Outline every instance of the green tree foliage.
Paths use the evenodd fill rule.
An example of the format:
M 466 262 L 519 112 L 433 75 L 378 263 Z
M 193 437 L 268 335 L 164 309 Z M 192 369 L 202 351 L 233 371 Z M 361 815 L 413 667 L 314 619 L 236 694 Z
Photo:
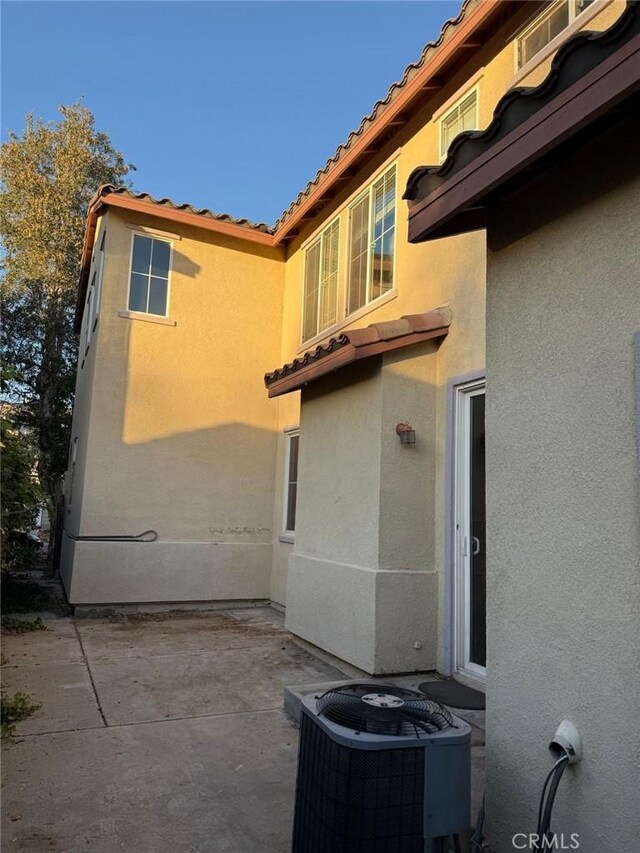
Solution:
M 20 407 L 6 403 L 1 405 L 0 416 L 0 452 L 2 456 L 2 476 L 0 480 L 0 526 L 2 566 L 8 565 L 8 554 L 11 549 L 7 547 L 7 535 L 13 531 L 23 531 L 30 527 L 43 500 L 43 495 L 36 477 L 36 455 L 29 429 L 21 424 Z M 9 383 L 20 381 L 20 376 L 15 369 L 3 363 L 0 381 L 0 389 L 4 393 Z
M 106 134 L 96 131 L 93 113 L 80 103 L 60 107 L 61 120 L 45 123 L 29 114 L 22 135 L 11 134 L 0 150 L 0 238 L 2 242 L 2 274 L 3 328 L 1 346 L 4 363 L 17 369 L 19 376 L 8 384 L 8 399 L 20 406 L 21 416 L 36 438 L 38 477 L 52 509 L 57 481 L 66 469 L 77 356 L 77 341 L 73 325 L 85 221 L 89 199 L 102 183 L 120 184 L 132 167 L 114 147 Z
M 0 515 L 3 541 L 6 534 L 12 531 L 27 529 L 33 522 L 42 498 L 42 493 L 34 475 L 35 454 L 29 438 L 7 418 L 3 416 L 0 420 L 0 437 L 2 456 L 1 498 Z

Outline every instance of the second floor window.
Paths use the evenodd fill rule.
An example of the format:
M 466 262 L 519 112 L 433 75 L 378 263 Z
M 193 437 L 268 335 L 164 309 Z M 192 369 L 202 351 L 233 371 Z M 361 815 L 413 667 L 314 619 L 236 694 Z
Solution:
M 350 208 L 349 243 L 349 259 L 347 313 L 350 314 L 387 292 L 393 288 L 395 233 L 396 183 L 396 169 L 395 164 L 371 186 Z
M 135 234 L 133 238 L 133 245 L 128 306 L 129 310 L 163 316 L 167 316 L 168 310 L 168 292 L 171 246 L 169 242 L 156 238 Z
M 336 218 L 307 249 L 305 255 L 303 323 L 303 341 L 307 341 L 337 322 L 339 222 Z
M 517 67 L 521 68 L 525 65 L 538 53 L 542 50 L 570 24 L 594 0 L 558 0 L 553 3 L 529 25 L 523 31 L 517 39 Z
M 440 159 L 445 160 L 450 144 L 456 136 L 465 131 L 478 129 L 478 105 L 477 88 L 465 95 L 450 108 L 440 120 Z

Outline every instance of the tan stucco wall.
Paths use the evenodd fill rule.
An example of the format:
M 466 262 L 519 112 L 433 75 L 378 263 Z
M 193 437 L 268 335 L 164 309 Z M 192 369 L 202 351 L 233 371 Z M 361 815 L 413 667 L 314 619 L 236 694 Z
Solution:
M 474 84 L 479 88 L 479 125 L 485 128 L 514 75 L 513 33 L 530 14 L 524 3 L 511 19 L 448 77 L 438 91 L 425 93 L 423 107 L 300 233 L 286 250 L 268 250 L 148 216 L 110 212 L 103 308 L 94 341 L 79 376 L 74 422 L 79 448 L 69 529 L 77 533 L 137 533 L 150 527 L 158 530 L 160 541 L 151 545 L 65 544 L 62 573 L 75 601 L 199 600 L 209 598 L 265 597 L 290 608 L 290 624 L 302 635 L 378 672 L 389 668 L 448 667 L 446 587 L 451 583 L 446 562 L 447 388 L 452 379 L 484 370 L 485 238 L 481 232 L 415 246 L 406 242 L 406 205 L 400 198 L 409 173 L 418 165 L 438 162 L 439 117 Z M 282 542 L 286 429 L 301 423 L 299 392 L 268 401 L 261 375 L 300 353 L 304 247 L 336 214 L 340 216 L 340 304 L 344 306 L 348 247 L 348 205 L 389 163 L 397 162 L 396 266 L 394 299 L 370 306 L 344 324 L 345 329 L 449 304 L 454 315 L 450 333 L 436 354 L 405 354 L 386 361 L 376 403 L 377 437 L 374 467 L 357 453 L 343 462 L 358 474 L 348 489 L 353 519 L 331 505 L 330 479 L 338 470 L 332 457 L 325 470 L 324 455 L 334 450 L 306 416 L 301 436 L 301 455 L 311 460 L 301 477 L 297 543 Z M 117 317 L 126 301 L 131 233 L 126 220 L 178 233 L 171 292 L 171 327 Z M 378 573 L 365 596 L 362 575 L 353 575 L 351 606 L 371 621 L 360 633 L 360 650 L 325 627 L 314 627 L 319 603 L 332 595 L 353 566 Z M 357 389 L 352 385 L 319 416 L 319 423 L 338 418 L 346 435 L 358 424 Z M 400 419 L 416 424 L 418 444 L 410 456 L 400 451 L 393 428 Z M 301 567 L 304 560 L 320 560 L 327 572 L 302 571 L 287 603 L 289 559 Z M 366 514 L 371 477 L 378 483 L 374 514 Z M 393 619 L 399 612 L 412 627 L 402 639 Z M 406 461 L 412 458 L 421 476 L 412 481 Z M 385 600 L 385 584 L 394 588 Z
M 540 211 L 551 221 L 525 233 L 508 233 L 512 225 L 495 226 L 497 243 L 509 244 L 490 255 L 487 313 L 487 456 L 488 546 L 487 813 L 490 844 L 498 852 L 510 850 L 513 833 L 535 831 L 536 810 L 544 778 L 553 761 L 546 747 L 563 717 L 571 719 L 583 737 L 584 760 L 564 773 L 554 810 L 553 831 L 580 835 L 580 851 L 637 851 L 639 833 L 640 589 L 640 509 L 636 439 L 633 335 L 640 327 L 638 222 L 640 218 L 640 179 L 627 176 L 618 185 L 611 175 L 625 155 L 618 141 L 605 152 L 600 146 L 581 168 L 574 160 L 563 165 L 562 198 L 548 187 L 536 196 L 514 201 L 509 209 Z M 603 176 L 599 193 L 562 214 L 557 206 L 584 192 L 596 176 Z M 629 164 L 637 160 L 637 131 L 627 135 Z
M 512 50 L 501 31 L 434 95 L 425 98 L 425 106 L 397 138 L 371 159 L 369 168 L 354 179 L 290 247 L 286 265 L 281 362 L 289 361 L 306 348 L 301 342 L 304 251 L 310 239 L 336 216 L 340 215 L 340 305 L 345 303 L 348 248 L 348 206 L 388 164 L 397 163 L 397 191 L 395 297 L 356 315 L 344 328 L 359 327 L 444 305 L 452 307 L 453 323 L 448 337 L 436 353 L 410 352 L 387 360 L 374 418 L 361 409 L 357 384 L 302 407 L 300 453 L 306 467 L 300 476 L 298 530 L 289 563 L 298 575 L 287 591 L 288 624 L 295 632 L 370 671 L 446 667 L 442 626 L 444 622 L 445 524 L 447 385 L 451 378 L 481 371 L 484 367 L 485 238 L 482 232 L 414 246 L 406 241 L 406 203 L 400 199 L 410 172 L 419 165 L 438 161 L 439 119 L 443 109 L 465 93 L 470 77 L 479 88 L 479 122 L 486 127 L 513 71 Z M 375 583 L 347 568 L 354 565 L 370 570 L 406 571 L 386 610 L 395 628 L 384 632 L 372 615 L 386 612 Z M 348 515 L 334 504 L 330 485 L 346 466 L 353 480 L 342 498 L 349 503 Z M 395 424 L 410 419 L 419 433 L 417 448 L 400 450 Z M 340 631 L 344 615 L 356 613 L 370 629 Z M 274 559 L 274 588 L 281 591 L 286 585 L 286 562 Z M 362 429 L 376 434 L 376 447 L 366 459 L 361 455 L 368 444 L 357 432 Z M 361 511 L 371 500 L 369 478 L 383 483 L 369 512 Z M 322 602 L 333 617 L 323 626 L 312 602 Z M 280 414 L 279 429 L 297 421 L 290 406 Z M 324 573 L 310 566 L 308 559 L 323 560 Z M 416 476 L 403 483 L 411 458 Z M 344 446 L 356 452 L 337 450 L 336 444 L 352 434 Z M 398 622 L 412 626 L 404 638 Z M 411 588 L 408 581 L 410 571 L 418 572 Z M 311 501 L 307 515 L 302 506 Z
M 107 225 L 107 250 L 100 317 L 93 343 L 95 363 L 92 387 L 83 498 L 79 532 L 83 535 L 134 534 L 150 528 L 158 531 L 158 543 L 133 545 L 76 543 L 71 595 L 72 602 L 91 602 L 269 598 L 277 425 L 277 412 L 265 396 L 261 375 L 279 359 L 283 264 L 280 252 L 172 223 L 172 231 L 182 237 L 173 241 L 169 315 L 175 326 L 122 318 L 117 313 L 126 308 L 132 231 L 128 223 L 167 231 L 167 223 L 142 215 L 110 212 Z M 74 432 L 78 430 L 87 404 L 80 393 Z
M 339 311 L 347 302 L 349 204 L 392 163 L 397 164 L 397 202 L 394 298 L 371 305 L 320 338 L 346 329 L 448 305 L 453 313 L 451 332 L 437 353 L 423 359 L 407 352 L 386 363 L 377 398 L 364 401 L 365 390 L 356 384 L 303 403 L 301 418 L 301 461 L 298 527 L 288 566 L 287 624 L 294 632 L 369 671 L 384 672 L 392 669 L 435 668 L 448 673 L 451 667 L 451 589 L 453 585 L 447 496 L 452 474 L 447 457 L 449 430 L 448 392 L 451 382 L 485 371 L 485 316 L 486 244 L 484 231 L 412 246 L 406 241 L 406 205 L 400 198 L 410 172 L 419 165 L 439 162 L 439 121 L 447 109 L 475 85 L 478 90 L 479 128 L 491 123 L 495 106 L 511 84 L 515 71 L 515 35 L 531 14 L 524 3 L 514 16 L 432 95 L 403 131 L 371 158 L 368 168 L 351 181 L 293 243 L 289 250 L 285 274 L 282 361 L 289 361 L 310 346 L 300 341 L 305 247 L 337 216 L 340 223 L 339 260 Z M 380 571 L 418 571 L 417 587 L 398 590 L 396 602 L 380 606 L 376 574 Z M 400 420 L 410 420 L 417 429 L 419 444 L 411 457 L 400 449 L 393 429 Z M 589 20 L 589 28 L 605 29 L 625 8 L 616 0 Z M 274 560 L 277 595 L 281 595 L 287 578 L 284 558 Z M 397 628 L 383 636 L 377 617 L 386 609 Z M 414 635 L 401 636 L 398 624 L 415 625 Z M 290 410 L 279 421 L 280 429 L 296 420 Z M 404 464 L 410 458 L 418 478 Z M 414 639 L 422 645 L 417 654 L 413 647 Z M 545 75 L 549 64 L 540 63 Z
M 339 379 L 329 378 L 304 394 L 301 415 L 300 473 L 298 522 L 287 587 L 287 626 L 298 635 L 367 671 L 377 673 L 434 668 L 436 652 L 434 626 L 437 606 L 437 578 L 430 569 L 431 561 L 428 512 L 433 509 L 433 476 L 423 475 L 431 457 L 434 416 L 432 404 L 433 386 L 427 379 L 434 366 L 433 343 L 415 351 L 401 363 L 397 358 L 346 370 Z M 398 409 L 415 426 L 419 439 L 415 446 L 401 447 L 395 431 Z
M 64 529 L 71 533 L 77 535 L 80 528 L 85 486 L 85 476 L 87 465 L 88 441 L 92 415 L 93 391 L 96 366 L 96 339 L 95 332 L 87 351 L 86 344 L 86 334 L 89 317 L 86 311 L 82 321 L 79 337 L 79 360 L 76 379 L 71 440 L 68 463 L 64 486 L 65 510 Z M 60 562 L 60 575 L 69 593 L 76 545 L 69 536 L 63 533 Z M 95 249 L 90 272 L 91 276 L 96 268 L 98 254 L 98 247 L 102 239 L 106 217 L 100 217 L 96 230 Z M 72 465 L 73 446 L 77 442 L 75 466 Z M 103 313 L 101 305 L 98 320 Z

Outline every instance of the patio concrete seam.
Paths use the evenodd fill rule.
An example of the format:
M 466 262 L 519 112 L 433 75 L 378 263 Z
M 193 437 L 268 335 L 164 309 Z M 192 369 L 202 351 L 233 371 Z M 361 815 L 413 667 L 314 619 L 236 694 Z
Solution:
M 80 634 L 75 619 L 72 620 L 72 621 L 83 659 L 88 675 L 98 711 L 105 727 L 109 725 L 106 719 L 95 684 L 93 676 Z
M 91 659 L 94 663 L 99 663 L 117 660 L 129 659 L 134 660 L 153 658 L 172 657 L 191 655 L 204 655 L 208 654 L 217 655 L 221 652 L 234 651 L 240 651 L 252 649 L 260 650 L 265 648 L 269 648 L 269 644 L 264 644 L 257 646 L 250 646 L 248 645 L 223 647 L 219 649 L 196 649 L 177 652 L 168 652 L 155 654 L 148 652 L 138 655 L 133 655 L 119 654 L 107 657 L 102 657 L 92 656 Z
M 105 727 L 115 731 L 120 728 L 124 728 L 167 723 L 176 723 L 182 721 L 243 716 L 254 714 L 271 714 L 275 712 L 282 714 L 295 727 L 295 722 L 283 711 L 282 707 L 275 706 L 270 708 L 252 709 L 244 711 L 237 711 L 164 718 L 134 721 L 124 723 L 108 724 L 104 726 L 94 726 L 72 729 L 63 729 L 19 735 L 17 742 L 27 739 L 55 735 L 72 735 L 87 731 L 102 731 Z
M 267 708 L 250 709 L 241 711 L 215 712 L 213 713 L 188 715 L 177 717 L 171 717 L 142 720 L 138 720 L 110 725 L 109 727 L 113 729 L 117 728 L 128 727 L 143 725 L 151 725 L 159 723 L 167 723 L 191 720 L 215 718 L 223 718 L 244 715 L 274 713 L 275 712 L 284 713 L 282 706 L 274 706 Z
M 88 731 L 101 731 L 106 727 L 113 728 L 115 727 L 102 725 L 100 726 L 89 726 L 70 729 L 56 729 L 45 731 L 20 734 L 16 737 L 16 742 L 32 738 L 62 734 L 73 734 Z

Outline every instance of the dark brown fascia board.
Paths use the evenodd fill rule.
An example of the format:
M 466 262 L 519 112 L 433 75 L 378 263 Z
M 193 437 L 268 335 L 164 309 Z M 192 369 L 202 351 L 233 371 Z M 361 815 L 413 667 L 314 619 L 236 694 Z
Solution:
M 74 331 L 77 335 L 80 333 L 90 269 L 98 217 L 99 203 L 93 200 L 90 204 L 86 222 L 82 253 L 74 320 Z
M 482 202 L 484 198 L 520 173 L 533 167 L 538 160 L 622 102 L 640 90 L 640 35 L 637 35 L 607 59 L 580 79 L 442 185 L 412 207 L 409 213 L 409 242 L 416 243 L 477 229 L 484 225 Z
M 268 396 L 272 398 L 301 389 L 305 385 L 312 381 L 357 361 L 416 344 L 435 338 L 444 338 L 448 333 L 448 327 L 442 327 L 428 332 L 411 334 L 386 341 L 380 341 L 367 345 L 358 347 L 348 344 L 331 354 L 322 358 L 316 362 L 308 365 L 281 379 L 275 381 L 268 385 Z
M 151 202 L 113 193 L 101 198 L 102 204 L 121 208 L 147 214 L 151 216 L 193 226 L 199 229 L 208 230 L 228 236 L 270 247 L 274 247 L 274 238 L 272 234 L 249 226 L 241 225 L 190 211 L 177 209 L 157 202 Z

